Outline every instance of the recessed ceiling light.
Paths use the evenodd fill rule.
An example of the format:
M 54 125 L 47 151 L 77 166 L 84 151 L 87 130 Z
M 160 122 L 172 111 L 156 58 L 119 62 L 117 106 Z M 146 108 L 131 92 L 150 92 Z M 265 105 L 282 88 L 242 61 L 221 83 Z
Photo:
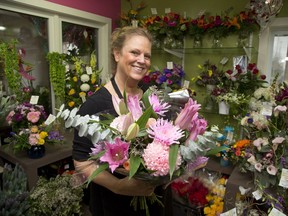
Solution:
M 6 30 L 6 27 L 2 26 L 0 26 L 0 31 L 2 31 Z

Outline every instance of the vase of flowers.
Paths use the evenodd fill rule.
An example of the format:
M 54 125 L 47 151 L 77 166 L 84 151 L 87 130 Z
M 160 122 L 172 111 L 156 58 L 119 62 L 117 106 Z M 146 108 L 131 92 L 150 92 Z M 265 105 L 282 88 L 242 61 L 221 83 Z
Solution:
M 43 157 L 45 154 L 45 146 L 43 145 L 33 145 L 28 149 L 27 150 L 27 154 L 29 158 L 33 159 L 37 159 Z
M 52 128 L 53 121 L 45 122 L 48 118 L 43 106 L 41 105 L 26 103 L 22 103 L 24 104 L 17 105 L 16 108 L 9 113 L 6 118 L 7 123 L 12 126 L 11 137 L 7 139 L 13 147 L 14 151 L 26 150 L 29 157 L 34 158 L 39 158 L 45 156 L 45 148 L 44 144 L 52 144 L 57 142 L 61 143 L 64 138 L 59 132 L 59 131 Z

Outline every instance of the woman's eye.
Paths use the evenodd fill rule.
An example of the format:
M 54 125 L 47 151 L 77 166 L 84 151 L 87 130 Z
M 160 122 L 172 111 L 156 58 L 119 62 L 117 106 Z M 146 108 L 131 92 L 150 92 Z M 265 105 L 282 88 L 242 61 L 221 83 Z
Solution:
M 131 51 L 131 53 L 135 56 L 139 55 L 139 52 L 135 51 Z

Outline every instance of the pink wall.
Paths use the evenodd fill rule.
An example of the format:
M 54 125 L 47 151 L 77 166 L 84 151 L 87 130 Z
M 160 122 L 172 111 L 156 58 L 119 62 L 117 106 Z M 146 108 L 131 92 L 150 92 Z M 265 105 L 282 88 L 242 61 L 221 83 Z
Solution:
M 116 26 L 116 23 L 120 16 L 121 12 L 121 0 L 71 0 L 47 0 L 50 2 L 56 3 L 61 5 L 66 6 L 77 9 L 92 13 L 110 18 L 112 19 L 112 26 L 113 30 Z

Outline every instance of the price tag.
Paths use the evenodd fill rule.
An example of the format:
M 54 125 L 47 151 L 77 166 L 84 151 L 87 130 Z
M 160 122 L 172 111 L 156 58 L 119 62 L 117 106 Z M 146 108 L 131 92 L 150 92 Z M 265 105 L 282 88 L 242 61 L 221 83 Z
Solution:
M 267 116 L 271 116 L 273 111 L 273 108 L 272 103 L 267 102 L 263 102 L 262 104 L 262 108 L 260 113 L 263 115 Z
M 186 80 L 184 80 L 183 84 L 183 88 L 184 88 L 188 89 L 190 84 L 190 81 Z
M 273 208 L 269 214 L 268 216 L 287 216 L 285 214 L 275 208 Z
M 157 9 L 155 8 L 151 8 L 151 11 L 152 15 L 157 15 Z
M 172 70 L 173 68 L 173 62 L 167 62 L 167 69 Z
M 30 104 L 37 104 L 39 99 L 39 96 L 35 95 L 32 95 L 30 99 Z
M 220 214 L 220 216 L 237 216 L 236 212 L 236 208 L 234 208 L 226 212 Z
M 171 8 L 165 8 L 165 14 L 167 14 L 171 12 Z
M 257 191 L 252 192 L 252 194 L 256 200 L 260 200 L 262 198 L 263 192 L 259 190 L 255 190 Z
M 91 75 L 92 73 L 92 68 L 90 66 L 86 66 L 86 71 L 88 75 Z
M 50 114 L 44 123 L 45 125 L 49 125 L 53 122 L 55 121 L 56 117 L 57 116 L 55 116 L 51 114 Z
M 288 188 L 288 169 L 284 169 L 283 167 L 282 171 L 281 176 L 279 183 L 279 186 L 286 188 Z

